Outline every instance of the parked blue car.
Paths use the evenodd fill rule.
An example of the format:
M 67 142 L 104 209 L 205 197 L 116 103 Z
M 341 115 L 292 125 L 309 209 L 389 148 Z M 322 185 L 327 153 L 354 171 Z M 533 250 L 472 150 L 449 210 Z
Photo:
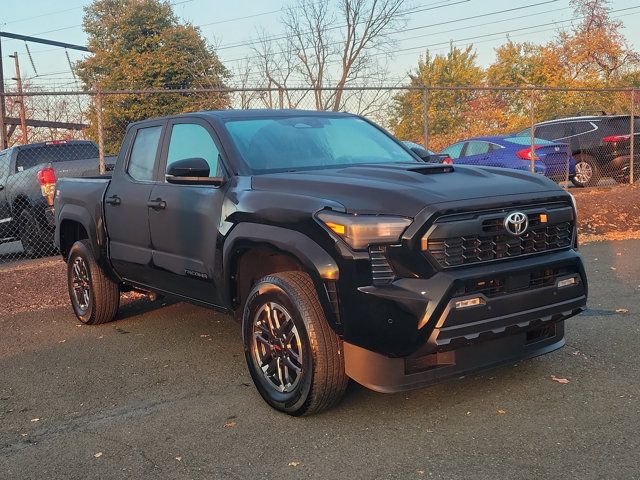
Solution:
M 451 158 L 454 164 L 478 165 L 508 168 L 529 171 L 531 150 L 529 137 L 515 136 L 486 136 L 472 138 L 450 145 L 441 152 Z M 552 142 L 536 138 L 534 142 L 535 168 L 536 173 L 542 174 L 556 181 L 562 181 L 575 175 L 575 163 L 568 144 Z

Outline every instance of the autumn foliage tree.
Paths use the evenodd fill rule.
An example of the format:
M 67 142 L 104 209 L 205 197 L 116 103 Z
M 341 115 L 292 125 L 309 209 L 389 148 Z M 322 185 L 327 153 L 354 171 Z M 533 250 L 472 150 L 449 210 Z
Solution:
M 162 0 L 97 0 L 85 8 L 84 28 L 88 36 L 88 46 L 92 54 L 75 65 L 75 70 L 87 89 L 115 90 L 130 89 L 174 89 L 223 87 L 229 74 L 210 45 L 201 36 L 198 28 L 188 23 L 181 23 L 173 12 L 169 2 Z M 228 95 L 217 93 L 213 94 L 136 94 L 104 95 L 102 101 L 103 110 L 102 115 L 105 147 L 108 152 L 116 152 L 128 123 L 146 118 L 203 109 L 227 108 L 229 104 Z M 95 136 L 95 108 L 89 114 L 91 125 L 90 133 Z
M 419 61 L 416 71 L 411 74 L 411 87 L 447 86 L 452 87 L 459 86 L 478 85 L 483 82 L 484 73 L 477 63 L 476 55 L 471 46 L 464 49 L 452 46 L 446 54 L 431 55 L 428 51 Z M 477 93 L 469 90 L 453 91 L 433 90 L 428 93 L 427 101 L 429 120 L 429 131 L 435 142 L 431 147 L 438 148 L 450 138 L 467 134 L 469 125 L 466 120 L 473 103 L 477 98 Z M 395 97 L 391 122 L 391 127 L 399 138 L 423 142 L 423 115 L 424 99 L 422 91 L 418 89 L 412 89 Z
M 436 149 L 455 141 L 472 136 L 514 132 L 529 125 L 532 106 L 535 122 L 571 115 L 628 112 L 629 98 L 627 93 L 597 91 L 604 88 L 640 86 L 640 54 L 631 48 L 622 32 L 622 23 L 610 16 L 608 0 L 572 0 L 576 21 L 569 29 L 559 31 L 552 40 L 542 45 L 509 41 L 496 49 L 496 60 L 486 69 L 479 68 L 472 46 L 462 50 L 452 46 L 447 54 L 433 56 L 429 52 L 419 61 L 417 69 L 411 76 L 411 85 L 417 87 L 441 86 L 533 87 L 582 88 L 590 91 L 552 91 L 542 92 L 486 90 L 430 91 L 428 100 L 430 145 Z M 413 90 L 396 97 L 392 110 L 391 128 L 401 138 L 423 142 L 422 92 Z

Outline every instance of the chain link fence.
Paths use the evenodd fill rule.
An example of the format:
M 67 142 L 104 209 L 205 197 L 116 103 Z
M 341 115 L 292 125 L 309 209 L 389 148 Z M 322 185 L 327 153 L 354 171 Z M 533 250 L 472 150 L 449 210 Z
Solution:
M 636 117 L 638 93 L 635 89 L 602 89 L 598 90 L 542 88 L 436 87 L 413 86 L 409 87 L 355 87 L 338 90 L 327 88 L 235 88 L 227 89 L 28 92 L 22 96 L 12 93 L 4 94 L 7 112 L 3 128 L 7 148 L 0 152 L 0 263 L 54 255 L 53 200 L 57 178 L 82 177 L 110 174 L 128 123 L 146 118 L 201 110 L 220 109 L 284 108 L 318 110 L 340 110 L 362 115 L 384 126 L 401 140 L 414 142 L 413 148 L 427 161 L 493 166 L 533 171 L 548 176 L 568 188 L 604 186 L 637 182 L 640 176 L 640 153 L 636 141 L 640 132 L 640 118 Z M 428 151 L 444 153 L 433 156 Z

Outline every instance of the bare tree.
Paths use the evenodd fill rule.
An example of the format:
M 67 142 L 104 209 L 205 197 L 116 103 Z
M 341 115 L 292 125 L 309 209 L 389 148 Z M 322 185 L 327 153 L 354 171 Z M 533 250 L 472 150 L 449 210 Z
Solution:
M 309 88 L 313 95 L 315 108 L 319 110 L 339 110 L 344 107 L 345 99 L 344 89 L 360 80 L 368 80 L 373 75 L 380 79 L 380 72 L 387 72 L 379 63 L 380 54 L 390 52 L 394 43 L 392 34 L 406 24 L 406 12 L 402 7 L 406 0 L 338 0 L 333 10 L 333 2 L 312 0 L 296 0 L 284 12 L 282 20 L 285 34 L 275 39 L 268 37 L 262 31 L 255 49 L 256 57 L 260 59 L 261 69 L 268 85 L 280 89 L 285 89 L 294 82 Z

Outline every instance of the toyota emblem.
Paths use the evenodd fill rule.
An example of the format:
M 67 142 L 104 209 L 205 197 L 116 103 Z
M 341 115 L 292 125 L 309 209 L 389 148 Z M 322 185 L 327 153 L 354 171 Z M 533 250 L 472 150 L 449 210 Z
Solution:
M 524 213 L 520 212 L 513 212 L 508 214 L 504 221 L 504 226 L 507 231 L 511 234 L 515 236 L 519 236 L 525 233 L 527 230 L 529 222 L 528 216 Z

